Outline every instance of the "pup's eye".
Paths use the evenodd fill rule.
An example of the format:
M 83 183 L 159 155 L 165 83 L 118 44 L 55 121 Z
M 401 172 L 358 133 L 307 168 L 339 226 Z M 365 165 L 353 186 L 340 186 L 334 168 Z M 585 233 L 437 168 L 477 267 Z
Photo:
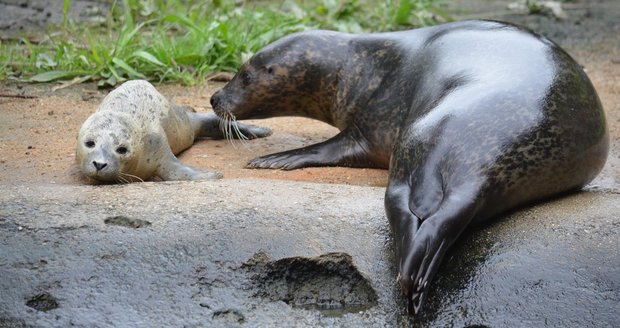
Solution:
M 95 146 L 95 142 L 91 140 L 92 141 L 87 141 L 85 142 L 85 146 L 88 148 L 93 148 Z
M 121 146 L 122 147 L 118 147 L 116 150 L 117 153 L 122 155 L 127 153 L 128 151 L 129 150 L 125 147 Z
M 249 85 L 251 83 L 252 77 L 250 73 L 246 71 L 247 72 L 242 73 L 241 80 L 242 78 L 242 84 L 245 86 Z
M 274 72 L 274 71 L 273 67 L 269 67 L 267 70 L 268 74 L 273 74 Z

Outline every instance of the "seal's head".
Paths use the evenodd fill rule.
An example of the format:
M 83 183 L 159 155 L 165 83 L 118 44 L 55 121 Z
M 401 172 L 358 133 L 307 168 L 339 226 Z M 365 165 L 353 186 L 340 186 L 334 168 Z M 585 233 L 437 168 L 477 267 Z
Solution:
M 76 151 L 76 160 L 80 170 L 85 176 L 101 182 L 128 182 L 134 179 L 141 180 L 141 178 L 130 175 L 126 172 L 134 172 L 137 161 L 134 155 L 139 153 L 139 139 L 131 132 L 136 130 L 127 114 L 116 112 L 96 112 L 86 120 L 82 126 L 78 135 Z
M 225 119 L 253 119 L 280 116 L 303 116 L 324 119 L 322 109 L 331 106 L 333 99 L 328 93 L 334 90 L 340 57 L 332 54 L 342 49 L 329 38 L 338 34 L 334 32 L 322 31 L 312 31 L 290 35 L 265 47 L 244 64 L 233 78 L 225 87 L 214 94 L 211 99 L 211 105 L 217 115 Z

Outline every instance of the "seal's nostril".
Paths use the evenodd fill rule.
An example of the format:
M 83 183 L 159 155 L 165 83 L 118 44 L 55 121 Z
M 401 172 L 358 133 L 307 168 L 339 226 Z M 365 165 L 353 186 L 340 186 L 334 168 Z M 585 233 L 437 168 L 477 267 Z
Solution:
M 94 161 L 93 160 L 93 164 L 97 171 L 101 171 L 103 169 L 107 166 L 107 163 L 101 163 Z
M 210 102 L 210 103 L 212 107 L 213 108 L 217 107 L 219 104 L 220 103 L 219 98 L 216 93 L 211 97 Z

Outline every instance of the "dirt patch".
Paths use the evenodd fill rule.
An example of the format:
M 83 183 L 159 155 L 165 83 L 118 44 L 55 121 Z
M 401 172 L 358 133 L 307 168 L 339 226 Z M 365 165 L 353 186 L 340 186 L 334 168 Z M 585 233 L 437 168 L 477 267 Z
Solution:
M 79 184 L 87 182 L 81 178 L 74 163 L 75 142 L 79 128 L 86 118 L 93 113 L 108 91 L 98 90 L 93 83 L 70 88 L 52 91 L 54 85 L 22 85 L 8 84 L 0 87 L 0 116 L 0 180 L 9 183 L 48 183 Z M 200 140 L 179 156 L 181 161 L 194 167 L 218 171 L 224 174 L 224 178 L 254 178 L 277 179 L 375 186 L 384 186 L 387 182 L 387 171 L 374 169 L 327 168 L 312 168 L 290 171 L 245 169 L 245 164 L 254 157 L 305 146 L 326 140 L 336 134 L 338 130 L 326 124 L 311 119 L 286 117 L 246 122 L 271 128 L 274 132 L 271 136 L 242 143 L 237 141 L 233 144 L 225 140 Z M 190 106 L 199 111 L 211 111 L 209 100 L 211 94 L 224 83 L 210 83 L 201 87 L 162 85 L 157 86 L 158 90 L 178 104 Z
M 314 257 L 296 257 L 286 258 L 271 262 L 267 260 L 265 254 L 257 254 L 250 260 L 246 266 L 253 275 L 254 288 L 256 292 L 254 296 L 268 299 L 272 301 L 282 301 L 293 307 L 318 310 L 327 315 L 337 316 L 346 313 L 363 311 L 376 305 L 377 296 L 369 281 L 361 274 L 355 266 L 350 255 L 343 253 L 329 253 Z

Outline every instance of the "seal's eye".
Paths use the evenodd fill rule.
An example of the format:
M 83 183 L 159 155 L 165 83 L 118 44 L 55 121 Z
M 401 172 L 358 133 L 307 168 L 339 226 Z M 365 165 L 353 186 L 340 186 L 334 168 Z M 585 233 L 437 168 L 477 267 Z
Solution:
M 117 153 L 122 155 L 127 153 L 128 151 L 129 150 L 125 147 L 121 146 L 116 149 L 116 151 Z
M 88 148 L 93 148 L 95 146 L 95 142 L 91 140 L 85 142 L 85 146 Z
M 274 72 L 274 71 L 273 67 L 268 67 L 267 71 L 269 75 L 270 74 L 273 74 Z
M 246 86 L 250 84 L 251 82 L 252 77 L 250 73 L 246 71 L 247 72 L 243 72 L 241 76 L 242 82 L 243 85 Z

